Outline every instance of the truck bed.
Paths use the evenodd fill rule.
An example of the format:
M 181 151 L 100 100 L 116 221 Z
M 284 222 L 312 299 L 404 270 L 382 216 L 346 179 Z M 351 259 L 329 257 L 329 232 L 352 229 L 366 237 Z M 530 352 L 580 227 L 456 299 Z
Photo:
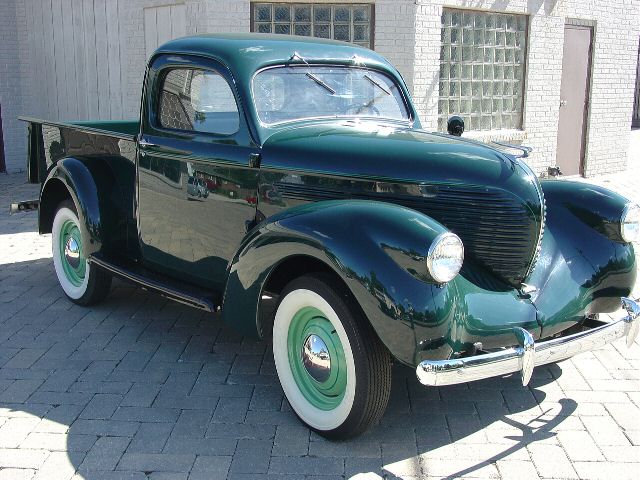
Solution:
M 136 146 L 135 139 L 139 131 L 140 125 L 139 120 L 109 121 L 82 121 L 56 122 L 29 117 L 19 117 L 19 119 L 28 123 L 28 179 L 30 183 L 41 183 L 45 178 L 50 167 L 59 159 L 71 156 L 112 158 L 117 157 L 135 163 L 135 156 Z

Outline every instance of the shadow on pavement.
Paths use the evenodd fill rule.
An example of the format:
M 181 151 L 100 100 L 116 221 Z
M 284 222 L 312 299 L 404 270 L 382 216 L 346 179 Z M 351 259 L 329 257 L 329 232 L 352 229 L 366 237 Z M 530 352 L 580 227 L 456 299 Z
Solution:
M 522 388 L 517 375 L 451 387 L 427 388 L 420 385 L 410 369 L 395 366 L 390 406 L 381 422 L 359 438 L 346 442 L 329 442 L 304 427 L 293 414 L 278 383 L 269 343 L 245 340 L 215 317 L 168 301 L 118 281 L 108 299 L 96 308 L 83 308 L 70 303 L 59 289 L 50 259 L 1 265 L 0 279 L 0 466 L 46 470 L 64 451 L 67 463 L 57 467 L 79 472 L 88 479 L 113 470 L 130 472 L 132 478 L 145 478 L 152 472 L 199 472 L 211 478 L 232 478 L 237 474 L 292 474 L 301 477 L 323 474 L 341 478 L 371 472 L 387 478 L 493 476 L 497 459 L 528 457 L 526 447 L 534 442 L 545 442 L 578 407 L 572 399 L 555 399 L 553 411 L 543 411 L 540 404 L 547 398 L 544 388 L 563 373 L 556 365 L 536 369 L 530 388 Z

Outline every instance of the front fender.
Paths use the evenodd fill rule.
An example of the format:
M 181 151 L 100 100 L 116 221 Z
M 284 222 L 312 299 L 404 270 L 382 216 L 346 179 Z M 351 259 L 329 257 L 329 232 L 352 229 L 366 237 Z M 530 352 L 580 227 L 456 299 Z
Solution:
M 432 301 L 434 286 L 426 277 L 426 258 L 429 247 L 436 236 L 448 230 L 439 223 L 424 214 L 393 204 L 355 200 L 314 202 L 287 210 L 264 221 L 248 235 L 230 264 L 223 302 L 223 320 L 247 334 L 262 335 L 258 308 L 264 286 L 270 274 L 281 262 L 296 256 L 311 257 L 322 262 L 340 276 L 360 306 L 381 340 L 395 357 L 404 363 L 413 364 L 416 350 L 415 322 L 436 324 L 437 312 Z M 447 327 L 440 322 L 442 336 Z
M 122 253 L 126 247 L 127 225 L 122 192 L 111 170 L 104 162 L 80 157 L 67 157 L 59 161 L 51 168 L 43 185 L 40 196 L 39 229 L 40 233 L 49 233 L 59 198 L 60 185 L 64 186 L 75 205 L 81 222 L 82 237 L 90 239 L 85 248 L 88 255 L 105 249 Z
M 550 180 L 541 182 L 546 202 L 547 220 L 538 262 L 527 282 L 538 288 L 532 299 L 539 312 L 543 336 L 548 337 L 569 327 L 589 314 L 612 312 L 620 308 L 620 297 L 629 295 L 634 285 L 636 277 L 634 246 L 621 240 L 619 227 L 622 213 L 629 200 L 608 189 L 585 183 Z
M 609 189 L 588 183 L 571 181 L 545 180 L 540 183 L 552 215 L 557 210 L 563 210 L 585 225 L 596 231 L 610 240 L 620 243 L 625 243 L 621 236 L 620 225 L 622 214 L 626 206 L 631 201 Z

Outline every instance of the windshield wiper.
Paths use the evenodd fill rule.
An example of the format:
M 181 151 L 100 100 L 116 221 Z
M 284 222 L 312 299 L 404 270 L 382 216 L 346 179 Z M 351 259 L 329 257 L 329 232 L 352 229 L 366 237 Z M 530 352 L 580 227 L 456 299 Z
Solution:
M 391 91 L 385 87 L 380 83 L 371 77 L 367 74 L 364 74 L 364 78 L 368 80 L 371 83 L 376 86 L 388 95 L 391 95 Z
M 306 76 L 308 77 L 318 84 L 324 88 L 333 95 L 337 94 L 336 93 L 336 90 L 331 87 L 325 82 L 321 79 L 315 75 L 307 71 Z
M 312 80 L 317 84 L 324 88 L 333 95 L 336 95 L 336 90 L 331 87 L 327 83 L 311 72 L 306 72 L 306 76 Z M 304 62 L 309 69 L 311 68 L 308 62 L 301 56 L 296 52 L 294 52 L 291 57 L 290 60 L 297 58 Z

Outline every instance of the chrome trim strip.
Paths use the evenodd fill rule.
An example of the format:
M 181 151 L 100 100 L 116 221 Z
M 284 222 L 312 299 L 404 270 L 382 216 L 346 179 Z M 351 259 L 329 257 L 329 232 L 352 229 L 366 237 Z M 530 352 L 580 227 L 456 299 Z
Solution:
M 539 259 L 542 247 L 542 242 L 546 226 L 546 217 L 547 213 L 546 206 L 546 200 L 540 184 L 535 173 L 527 163 L 523 161 L 517 162 L 523 170 L 530 176 L 537 192 L 541 208 L 540 226 L 539 226 L 535 249 L 524 277 L 525 280 L 529 278 Z
M 631 346 L 637 336 L 640 323 L 640 306 L 637 301 L 624 297 L 620 301 L 628 314 L 620 319 L 589 330 L 535 344 L 532 336 L 526 330 L 517 328 L 514 332 L 520 346 L 508 348 L 500 351 L 463 358 L 437 361 L 425 360 L 416 367 L 416 373 L 419 380 L 423 385 L 438 386 L 456 384 L 508 374 L 521 371 L 523 386 L 528 384 L 534 367 L 567 359 L 579 353 L 596 349 L 624 336 L 626 336 L 627 346 Z

